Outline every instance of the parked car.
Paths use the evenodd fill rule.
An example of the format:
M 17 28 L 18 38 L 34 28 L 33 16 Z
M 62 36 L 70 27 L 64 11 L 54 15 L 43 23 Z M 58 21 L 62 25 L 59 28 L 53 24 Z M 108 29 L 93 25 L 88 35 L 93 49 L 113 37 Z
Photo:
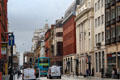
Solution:
M 34 68 L 27 68 L 23 70 L 23 80 L 36 80 L 35 72 Z
M 57 78 L 61 79 L 61 67 L 59 66 L 51 66 L 53 67 L 49 67 L 48 72 L 47 78 L 52 79 L 53 78 Z

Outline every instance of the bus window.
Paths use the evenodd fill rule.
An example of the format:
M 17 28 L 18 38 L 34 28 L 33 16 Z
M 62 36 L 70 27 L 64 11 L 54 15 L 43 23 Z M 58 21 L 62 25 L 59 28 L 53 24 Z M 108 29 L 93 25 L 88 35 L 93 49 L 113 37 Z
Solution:
M 48 63 L 48 59 L 43 59 L 45 58 L 41 59 L 40 58 L 39 63 Z

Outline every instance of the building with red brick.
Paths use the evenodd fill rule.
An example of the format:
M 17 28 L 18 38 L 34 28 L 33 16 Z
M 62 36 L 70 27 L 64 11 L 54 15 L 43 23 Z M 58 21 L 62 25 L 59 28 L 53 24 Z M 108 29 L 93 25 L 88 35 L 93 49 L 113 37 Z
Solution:
M 7 12 L 7 2 L 9 1 L 5 0 L 0 0 L 0 43 L 5 42 L 9 41 L 8 40 L 8 38 L 7 34 L 4 33 L 7 32 L 8 32 L 8 28 L 7 24 L 8 26 Z M 7 52 L 6 54 L 2 54 L 2 53 L 1 49 L 3 45 L 6 45 L 4 44 L 0 44 L 0 80 L 1 80 L 1 77 L 3 73 L 7 74 L 7 71 L 5 71 L 5 66 L 3 65 L 7 65 L 7 60 L 8 62 L 7 57 Z M 7 44 L 6 47 L 7 49 Z M 6 69 L 7 69 L 7 68 L 6 67 Z
M 54 65 L 62 66 L 63 64 L 63 33 L 62 20 L 64 19 L 60 19 L 56 20 L 56 22 L 53 26 L 52 24 L 50 30 L 49 28 L 45 35 L 45 53 L 46 57 L 49 57 L 50 59 L 50 64 L 51 66 Z
M 45 57 L 50 57 L 50 45 L 49 41 L 50 33 L 51 30 L 49 28 L 45 34 Z
M 75 63 L 76 49 L 76 30 L 75 15 L 75 6 L 76 6 L 75 2 L 73 2 L 66 12 L 64 17 L 63 24 L 63 72 L 66 73 L 71 74 L 75 73 L 75 67 L 74 69 L 75 65 L 74 67 Z

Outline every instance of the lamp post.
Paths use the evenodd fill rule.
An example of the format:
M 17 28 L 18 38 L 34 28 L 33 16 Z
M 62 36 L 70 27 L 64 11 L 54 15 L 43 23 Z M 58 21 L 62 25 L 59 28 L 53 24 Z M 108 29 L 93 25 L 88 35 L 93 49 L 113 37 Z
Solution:
M 6 32 L 4 33 L 9 35 L 8 41 L 9 39 L 8 43 L 10 47 L 11 57 L 10 61 L 11 65 L 10 70 L 11 71 L 10 74 L 10 80 L 13 80 L 13 51 L 14 41 L 14 37 L 13 32 Z

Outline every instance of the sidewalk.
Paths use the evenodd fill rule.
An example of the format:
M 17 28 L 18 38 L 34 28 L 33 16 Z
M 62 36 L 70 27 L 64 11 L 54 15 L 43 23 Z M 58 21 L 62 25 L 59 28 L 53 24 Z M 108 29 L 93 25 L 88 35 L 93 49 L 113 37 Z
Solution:
M 81 80 L 79 79 L 91 80 L 120 80 L 120 79 L 116 79 L 106 78 L 94 77 L 90 76 L 90 77 L 79 76 L 73 75 L 64 75 L 62 76 L 69 77 L 74 79 L 78 79 Z

